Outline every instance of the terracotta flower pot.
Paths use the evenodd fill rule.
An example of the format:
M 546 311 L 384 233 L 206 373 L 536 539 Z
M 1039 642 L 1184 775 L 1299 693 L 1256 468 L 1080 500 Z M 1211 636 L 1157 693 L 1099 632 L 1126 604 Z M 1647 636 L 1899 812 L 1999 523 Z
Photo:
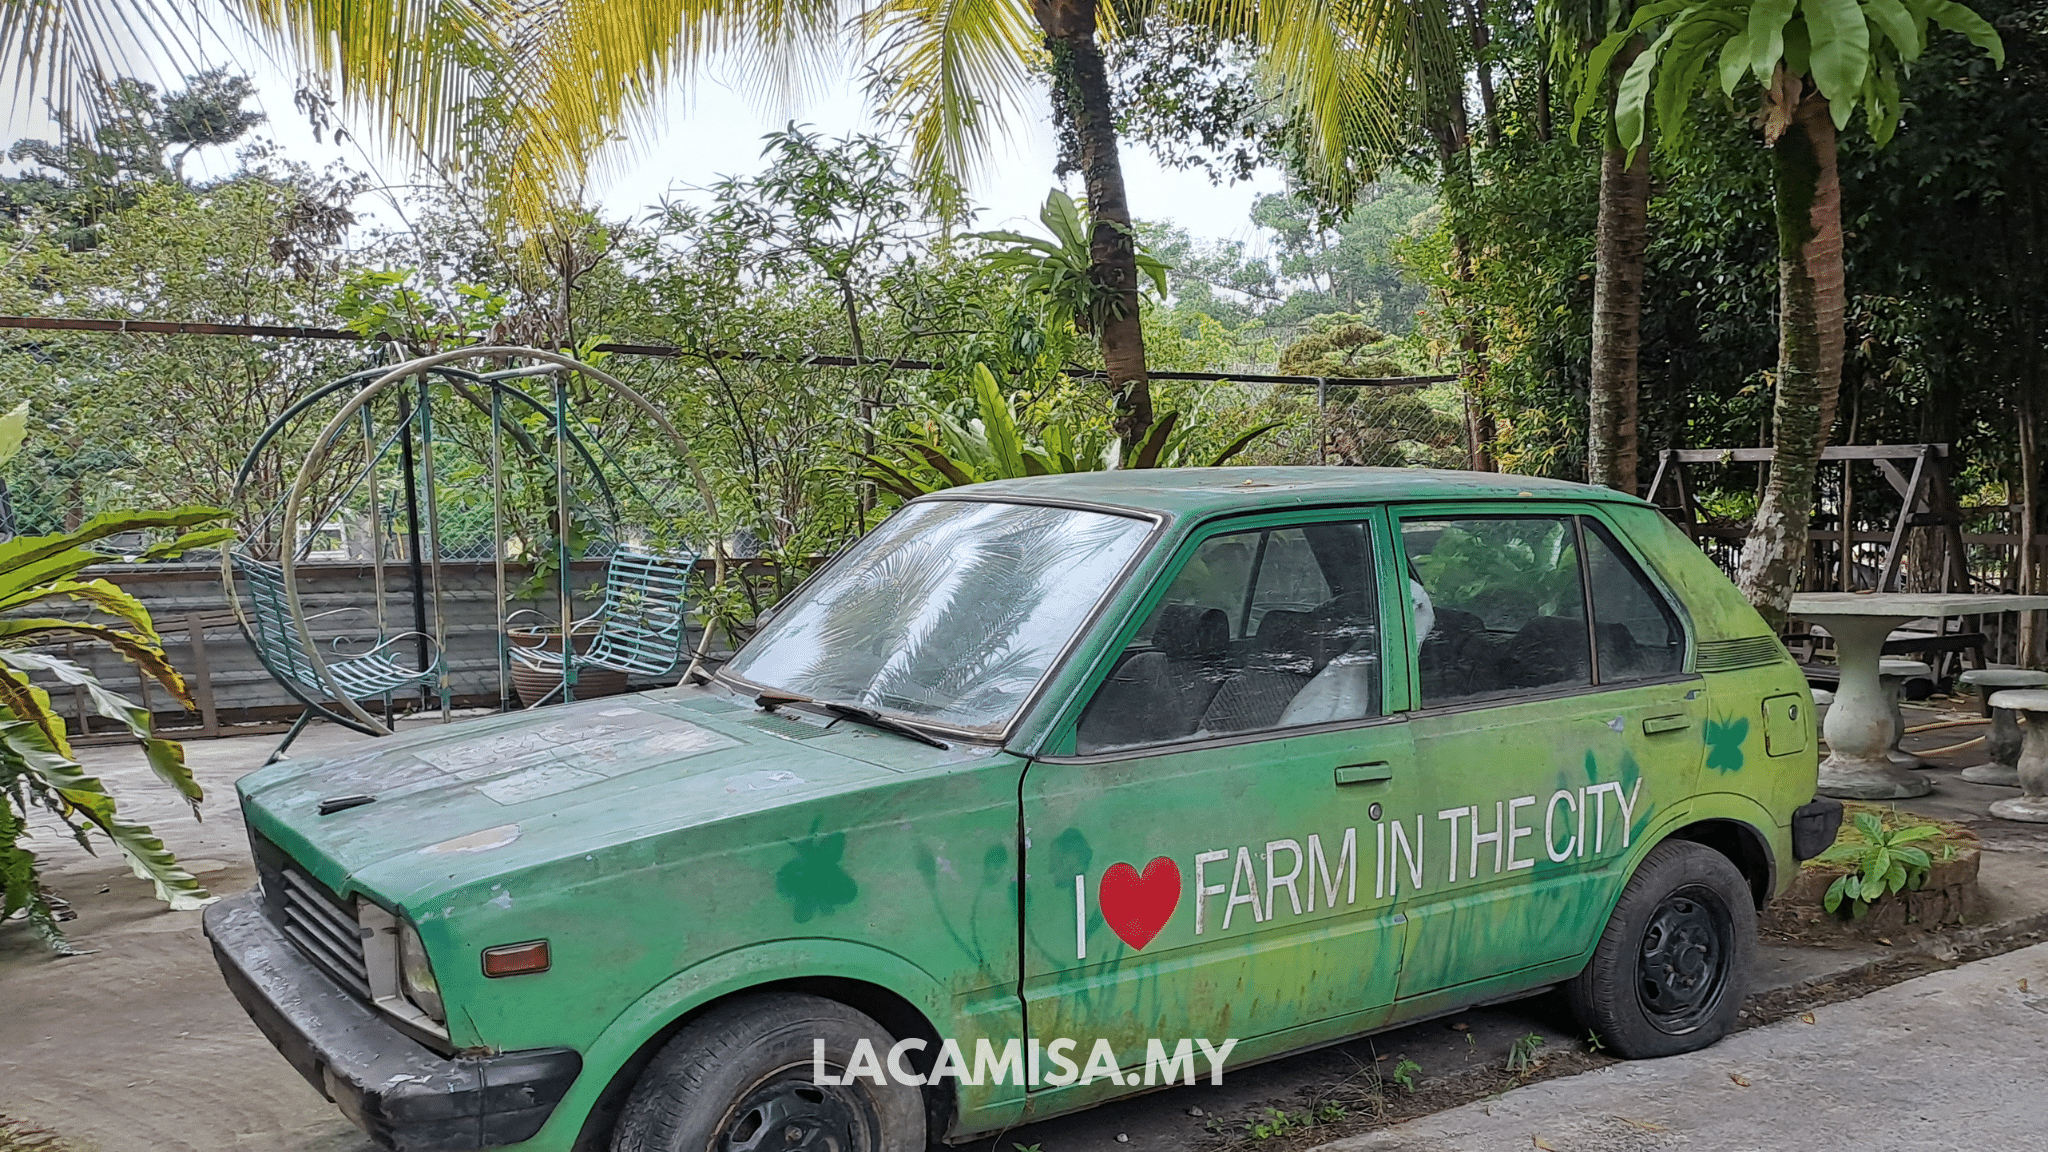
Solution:
M 559 668 L 534 668 L 515 658 L 510 662 L 513 685 L 522 705 L 530 706 L 554 693 L 551 703 L 561 701 Z M 578 700 L 626 693 L 628 689 L 626 673 L 579 663 L 574 694 Z M 562 637 L 559 627 L 509 627 L 506 632 L 508 645 L 515 649 L 543 649 L 555 652 L 562 651 Z M 586 654 L 599 632 L 594 626 L 577 630 L 571 639 L 572 649 L 578 655 Z

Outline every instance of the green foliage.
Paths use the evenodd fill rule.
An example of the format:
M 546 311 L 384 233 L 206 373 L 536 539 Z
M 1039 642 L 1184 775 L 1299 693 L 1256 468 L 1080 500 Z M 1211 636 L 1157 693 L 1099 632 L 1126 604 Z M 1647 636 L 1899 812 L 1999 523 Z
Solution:
M 975 234 L 975 238 L 1009 246 L 987 254 L 989 267 L 1019 278 L 1023 291 L 1042 300 L 1050 326 L 1057 328 L 1071 323 L 1083 335 L 1101 330 L 1112 318 L 1121 318 L 1124 305 L 1118 293 L 1104 289 L 1092 271 L 1091 238 L 1100 221 L 1090 220 L 1067 193 L 1053 188 L 1039 214 L 1052 239 L 1004 231 Z M 1138 270 L 1161 298 L 1167 294 L 1167 266 L 1143 250 L 1132 236 Z
M 1468 522 L 1466 526 L 1444 528 L 1438 541 L 1426 553 L 1413 556 L 1412 564 L 1437 602 L 1479 612 L 1474 606 L 1506 599 L 1522 607 L 1516 610 L 1533 616 L 1581 613 L 1574 539 L 1566 523 L 1550 524 L 1541 534 L 1530 532 L 1526 522 L 1509 520 L 1495 523 Z
M 1415 1076 L 1423 1070 L 1417 1061 L 1404 1057 L 1397 1062 L 1388 1077 L 1411 1095 L 1416 1091 Z
M 264 115 L 241 107 L 257 94 L 249 78 L 214 69 L 192 76 L 183 90 L 159 95 L 156 86 L 129 77 L 116 80 L 99 92 L 89 116 L 62 109 L 57 117 L 61 131 L 57 143 L 32 138 L 14 141 L 5 154 L 10 161 L 34 166 L 19 175 L 0 177 L 0 214 L 17 222 L 35 214 L 50 219 L 65 246 L 85 249 L 98 241 L 97 222 L 107 212 L 133 206 L 149 186 L 185 183 L 184 164 L 195 149 L 233 145 L 265 120 Z
M 2005 49 L 1995 29 L 1978 14 L 1952 0 L 1664 0 L 1641 7 L 1628 25 L 1605 38 L 1587 57 L 1575 119 L 1584 119 L 1616 52 L 1635 34 L 1655 37 L 1625 72 L 1616 89 L 1615 129 L 1625 148 L 1641 146 L 1648 116 L 1655 111 L 1660 132 L 1669 138 L 1683 134 L 1692 93 L 1712 76 L 1725 96 L 1732 98 L 1747 77 L 1765 89 L 1762 115 L 1766 140 L 1776 140 L 1798 101 L 1797 80 L 1808 77 L 1829 101 L 1837 130 L 1845 128 L 1859 106 L 1866 110 L 1870 132 L 1880 146 L 1892 139 L 1903 109 L 1899 74 L 1925 51 L 1929 23 L 1962 34 L 2002 66 Z M 1789 76 L 1795 86 L 1787 91 L 1779 77 Z
M 488 335 L 511 303 L 507 296 L 482 285 L 457 283 L 440 299 L 433 299 L 417 287 L 418 272 L 408 268 L 376 268 L 358 270 L 344 279 L 333 308 L 350 329 L 370 338 L 394 340 L 415 356 L 472 343 L 489 343 Z
M 1518 1038 L 1512 1043 L 1505 1062 L 1506 1072 L 1516 1076 L 1524 1076 L 1534 1071 L 1543 1062 L 1535 1054 L 1547 1042 L 1541 1034 L 1531 1033 Z
M 1304 332 L 1282 350 L 1279 361 L 1279 372 L 1293 375 L 1345 377 L 1386 377 L 1406 374 L 1404 365 L 1398 357 L 1399 349 L 1384 332 L 1372 327 L 1359 314 L 1327 313 L 1311 318 Z
M 1836 879 L 1823 894 L 1823 907 L 1831 914 L 1845 909 L 1851 918 L 1861 918 L 1873 902 L 1888 895 L 1922 888 L 1933 862 L 1927 848 L 1914 846 L 1943 836 L 1942 827 L 1931 823 L 1913 823 L 1887 828 L 1876 812 L 1856 811 L 1834 846 L 1821 855 L 1820 862 L 1847 864 L 1852 870 Z
M 1168 412 L 1155 421 L 1127 465 L 1120 460 L 1120 446 L 1103 423 L 1081 419 L 1072 410 L 1050 411 L 1027 400 L 1021 413 L 1016 399 L 1004 395 L 993 374 L 982 364 L 972 368 L 974 417 L 963 421 L 943 409 L 927 408 L 923 433 L 891 441 L 892 457 L 860 453 L 866 465 L 863 475 L 891 494 L 905 500 L 944 488 L 993 480 L 1131 467 L 1221 466 L 1275 426 L 1269 422 L 1238 435 L 1211 458 L 1200 458 L 1191 429 L 1182 428 L 1178 412 Z M 1023 430 L 1027 423 L 1036 425 L 1036 439 L 1030 439 Z
M 24 910 L 33 929 L 58 951 L 68 950 L 52 909 L 39 885 L 33 854 L 21 846 L 32 806 L 50 810 L 89 851 L 93 831 L 105 835 L 172 909 L 193 909 L 210 897 L 147 827 L 121 818 L 112 794 L 77 761 L 67 738 L 64 719 L 31 676 L 40 672 L 84 693 L 96 715 L 121 723 L 142 745 L 153 772 L 191 804 L 195 815 L 203 792 L 185 764 L 181 745 L 153 736 L 149 711 L 107 690 L 83 668 L 28 649 L 60 637 L 83 637 L 107 643 L 187 706 L 193 706 L 182 679 L 169 662 L 143 604 L 104 579 L 78 579 L 81 569 L 109 558 L 86 547 L 116 534 L 146 529 L 191 529 L 223 518 L 225 511 L 209 508 L 179 508 L 164 512 L 104 513 L 71 533 L 19 538 L 0 544 L 0 794 L 0 921 Z M 83 602 L 115 623 L 35 615 L 30 608 L 58 597 Z M 197 536 L 216 541 L 218 532 L 188 533 L 163 549 L 171 553 L 195 545 Z

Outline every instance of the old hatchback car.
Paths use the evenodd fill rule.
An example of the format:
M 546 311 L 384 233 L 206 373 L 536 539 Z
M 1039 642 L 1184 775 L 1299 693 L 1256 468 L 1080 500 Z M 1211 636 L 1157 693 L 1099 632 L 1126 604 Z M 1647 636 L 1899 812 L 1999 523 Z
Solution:
M 958 488 L 910 503 L 817 573 L 707 682 L 460 724 L 254 772 L 239 787 L 262 884 L 207 911 L 206 927 L 230 987 L 298 1071 L 384 1146 L 399 1148 L 912 1150 L 1555 984 L 1610 1049 L 1640 1058 L 1710 1045 L 1733 1025 L 1754 945 L 1756 911 L 1833 832 L 1840 806 L 1817 800 L 1812 704 L 1797 666 L 1736 589 L 1650 505 L 1607 490 L 1524 478 L 1414 470 L 1229 468 L 1044 477 Z

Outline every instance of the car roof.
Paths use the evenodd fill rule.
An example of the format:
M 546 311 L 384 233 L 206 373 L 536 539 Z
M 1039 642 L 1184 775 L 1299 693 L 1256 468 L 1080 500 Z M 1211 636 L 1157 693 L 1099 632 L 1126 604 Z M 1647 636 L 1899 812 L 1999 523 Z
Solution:
M 1636 498 L 1608 488 L 1545 478 L 1495 473 L 1414 468 L 1319 466 L 1165 468 L 1161 469 L 1121 469 L 993 481 L 942 490 L 925 499 L 968 496 L 1101 505 L 1164 514 L 1177 519 L 1226 512 L 1359 502 L 1483 499 L 1551 499 L 1594 500 L 1641 504 Z

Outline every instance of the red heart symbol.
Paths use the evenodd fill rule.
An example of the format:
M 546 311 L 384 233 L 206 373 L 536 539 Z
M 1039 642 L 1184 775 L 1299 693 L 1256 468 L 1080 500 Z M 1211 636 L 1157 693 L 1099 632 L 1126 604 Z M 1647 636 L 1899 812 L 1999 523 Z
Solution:
M 1130 865 L 1119 861 L 1105 872 L 1098 886 L 1098 901 L 1106 922 L 1118 937 L 1135 950 L 1148 945 L 1165 925 L 1177 907 L 1182 889 L 1181 873 L 1171 857 L 1161 856 L 1149 861 L 1141 875 Z

